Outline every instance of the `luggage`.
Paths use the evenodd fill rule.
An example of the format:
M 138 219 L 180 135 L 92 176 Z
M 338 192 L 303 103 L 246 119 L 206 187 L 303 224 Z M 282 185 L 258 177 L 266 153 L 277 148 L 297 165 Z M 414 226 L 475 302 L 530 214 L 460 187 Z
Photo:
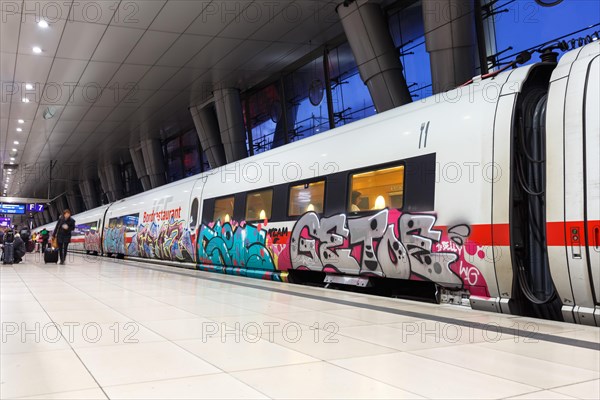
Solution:
M 3 263 L 6 264 L 13 264 L 14 262 L 14 247 L 13 243 L 5 243 L 3 247 Z
M 44 262 L 47 263 L 57 263 L 59 259 L 59 250 L 51 247 L 47 247 L 44 253 Z
M 29 253 L 34 252 L 36 245 L 33 241 L 30 240 L 26 242 L 26 251 Z

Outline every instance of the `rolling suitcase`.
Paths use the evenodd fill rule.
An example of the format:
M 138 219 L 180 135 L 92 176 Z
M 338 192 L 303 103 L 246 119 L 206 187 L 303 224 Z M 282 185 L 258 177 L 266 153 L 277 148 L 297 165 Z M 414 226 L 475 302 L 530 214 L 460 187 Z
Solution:
M 51 247 L 47 247 L 44 253 L 44 263 L 57 263 L 59 258 L 59 250 Z
M 13 264 L 14 260 L 14 246 L 12 242 L 10 243 L 4 243 L 3 248 L 3 263 L 6 264 Z
M 35 249 L 35 242 L 34 242 L 30 240 L 26 242 L 26 251 L 29 253 L 33 252 Z

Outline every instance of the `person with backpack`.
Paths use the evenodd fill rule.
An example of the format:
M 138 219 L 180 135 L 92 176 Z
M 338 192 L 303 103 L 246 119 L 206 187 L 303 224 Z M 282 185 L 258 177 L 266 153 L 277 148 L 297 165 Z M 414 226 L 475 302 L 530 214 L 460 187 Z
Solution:
M 65 209 L 62 215 L 57 222 L 56 226 L 53 232 L 52 237 L 57 239 L 59 251 L 60 264 L 64 266 L 67 253 L 68 244 L 70 243 L 72 231 L 75 229 L 75 220 L 71 216 L 71 212 L 69 209 Z

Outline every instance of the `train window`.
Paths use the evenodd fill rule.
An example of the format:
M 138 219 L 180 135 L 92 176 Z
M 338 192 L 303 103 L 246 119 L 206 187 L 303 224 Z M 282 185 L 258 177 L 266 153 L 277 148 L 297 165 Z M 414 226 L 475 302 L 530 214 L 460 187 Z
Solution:
M 290 187 L 288 215 L 291 216 L 296 216 L 301 215 L 309 211 L 313 211 L 317 213 L 323 213 L 324 204 L 325 181 L 320 181 L 316 182 L 308 183 Z
M 199 202 L 197 198 L 195 198 L 192 203 L 190 214 L 189 222 L 190 224 L 190 228 L 194 229 L 197 223 L 199 207 Z
M 234 206 L 234 197 L 232 196 L 215 200 L 215 203 L 213 217 L 213 221 L 215 222 L 219 220 L 223 223 L 230 222 L 233 216 Z
M 386 208 L 393 208 L 400 209 L 403 207 L 404 191 L 404 166 L 397 166 L 358 173 L 351 175 L 351 180 L 348 203 L 348 212 L 358 212 L 372 210 L 380 210 Z
M 116 218 L 110 218 L 109 221 L 108 228 L 116 228 L 118 224 L 118 219 Z
M 246 204 L 245 221 L 257 221 L 271 218 L 273 191 L 272 189 L 265 190 L 249 193 L 246 198 Z
M 134 214 L 130 215 L 124 216 L 122 218 L 122 225 L 124 225 L 126 229 L 126 232 L 136 232 L 137 230 L 138 223 L 139 219 L 139 214 Z

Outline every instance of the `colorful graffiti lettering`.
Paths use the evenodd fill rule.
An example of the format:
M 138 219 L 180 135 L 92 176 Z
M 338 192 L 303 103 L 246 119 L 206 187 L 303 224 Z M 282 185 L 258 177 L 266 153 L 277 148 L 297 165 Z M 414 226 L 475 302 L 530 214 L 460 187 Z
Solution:
M 428 214 L 413 214 L 387 209 L 365 217 L 349 219 L 343 214 L 320 218 L 313 212 L 306 213 L 296 223 L 291 234 L 289 246 L 291 268 L 303 269 L 345 274 L 381 276 L 399 279 L 416 279 L 433 281 L 447 288 L 462 288 L 466 286 L 477 285 L 486 286 L 481 275 L 475 266 L 468 264 L 464 256 L 463 247 L 470 233 L 470 228 L 466 225 L 458 225 L 449 229 L 446 234 L 435 228 L 436 216 Z
M 257 226 L 244 223 L 238 224 L 234 222 L 222 224 L 218 221 L 211 226 L 201 225 L 198 236 L 198 262 L 221 266 L 231 266 L 239 268 L 262 270 L 275 270 L 275 265 L 271 253 L 266 247 L 267 239 L 267 231 L 263 229 L 261 223 Z
M 194 242 L 192 233 L 185 225 L 185 220 L 176 220 L 172 218 L 161 224 L 154 222 L 139 225 L 137 233 L 132 239 L 129 249 L 128 254 L 142 257 L 163 259 L 177 261 L 194 262 Z
M 125 232 L 126 228 L 123 226 L 120 227 L 106 228 L 104 232 L 104 248 L 107 253 L 125 254 Z
M 89 231 L 85 232 L 84 239 L 84 249 L 87 251 L 91 251 L 99 253 L 101 252 L 100 243 L 100 236 L 97 231 L 93 230 L 87 230 Z

